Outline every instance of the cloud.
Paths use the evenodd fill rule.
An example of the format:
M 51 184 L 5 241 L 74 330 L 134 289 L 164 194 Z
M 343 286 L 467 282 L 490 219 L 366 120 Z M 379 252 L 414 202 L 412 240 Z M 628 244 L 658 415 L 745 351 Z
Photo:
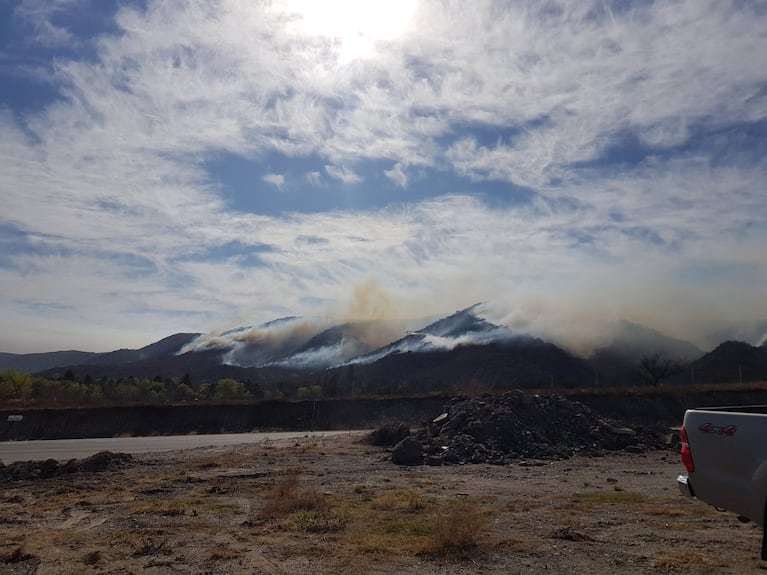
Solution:
M 318 171 L 312 171 L 305 174 L 305 179 L 313 186 L 318 188 L 321 184 L 321 173 Z
M 766 53 L 765 15 L 756 4 L 709 1 L 666 3 L 477 2 L 469 9 L 458 3 L 420 2 L 403 31 L 375 37 L 372 57 L 340 57 L 341 43 L 325 34 L 291 25 L 299 17 L 288 3 L 149 1 L 120 7 L 111 26 L 93 37 L 87 57 L 51 53 L 56 98 L 43 108 L 23 111 L 0 108 L 0 189 L 5 190 L 0 224 L 13 251 L 0 258 L 0 332 L 0 349 L 35 348 L 36 333 L 58 333 L 63 346 L 140 346 L 171 331 L 206 331 L 228 321 L 262 322 L 274 317 L 347 307 L 356 287 L 372 278 L 406 310 L 420 313 L 448 311 L 482 300 L 499 300 L 506 316 L 574 342 L 582 331 L 597 335 L 603 318 L 624 317 L 694 339 L 704 325 L 767 316 L 760 288 L 767 276 L 763 247 L 767 228 L 763 183 L 767 174 L 767 75 L 757 54 Z M 241 159 L 273 187 L 305 181 L 319 205 L 310 213 L 278 213 L 269 207 L 270 190 L 248 188 L 247 207 L 235 209 L 237 195 L 208 167 L 224 154 Z M 50 49 L 69 39 L 66 23 L 81 9 L 74 1 L 52 3 L 22 2 L 16 12 L 39 31 L 39 41 Z M 426 189 L 425 200 L 405 202 L 384 176 L 409 193 Z M 42 314 L 31 312 L 55 303 L 64 307 Z M 332 209 L 321 209 L 325 196 L 337 199 Z M 514 202 L 524 187 L 526 201 Z
M 401 163 L 397 163 L 391 170 L 385 170 L 384 173 L 387 177 L 399 186 L 403 188 L 407 187 L 408 179 L 403 167 Z
M 266 174 L 262 179 L 266 182 L 274 186 L 281 190 L 285 183 L 285 179 L 284 175 L 280 174 Z
M 362 178 L 357 174 L 350 170 L 342 166 L 326 165 L 325 168 L 326 173 L 332 178 L 342 182 L 345 184 L 356 184 L 362 182 Z
M 86 3 L 86 0 L 23 0 L 15 9 L 15 16 L 29 23 L 33 29 L 35 41 L 47 46 L 62 46 L 71 45 L 75 40 L 74 35 L 64 26 L 54 23 L 58 16 L 68 12 Z

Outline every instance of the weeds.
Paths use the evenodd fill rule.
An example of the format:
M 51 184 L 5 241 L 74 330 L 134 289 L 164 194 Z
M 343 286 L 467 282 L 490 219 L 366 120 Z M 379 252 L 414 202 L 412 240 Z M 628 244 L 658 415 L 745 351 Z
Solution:
M 449 504 L 437 515 L 436 527 L 427 544 L 427 552 L 434 555 L 444 555 L 462 558 L 466 557 L 479 546 L 482 539 L 489 531 L 491 515 L 486 509 L 476 502 L 469 500 L 464 500 Z
M 372 508 L 377 510 L 390 511 L 418 512 L 426 508 L 427 504 L 426 499 L 416 492 L 410 489 L 405 488 L 389 489 L 376 497 L 372 501 Z
M 294 470 L 272 486 L 265 494 L 265 502 L 261 511 L 262 518 L 272 519 L 299 511 L 317 511 L 327 509 L 329 505 L 324 495 L 313 489 L 300 489 L 299 484 L 299 475 Z
M 575 494 L 572 496 L 573 502 L 595 505 L 613 504 L 634 505 L 645 503 L 648 497 L 640 493 L 627 491 L 592 491 Z
M 260 513 L 262 518 L 273 522 L 274 526 L 287 531 L 299 531 L 311 533 L 333 533 L 343 530 L 346 524 L 346 517 L 337 510 L 331 510 L 329 500 L 321 493 L 313 489 L 301 489 L 297 472 L 291 472 L 282 479 L 273 485 L 265 494 L 265 500 Z

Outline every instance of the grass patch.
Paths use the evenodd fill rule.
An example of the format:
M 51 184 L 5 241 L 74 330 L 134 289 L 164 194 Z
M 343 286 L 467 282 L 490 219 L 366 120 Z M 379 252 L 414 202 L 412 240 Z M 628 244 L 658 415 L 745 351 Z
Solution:
M 260 512 L 260 517 L 265 520 L 271 521 L 276 528 L 289 531 L 298 531 L 310 533 L 333 533 L 343 530 L 347 522 L 345 514 L 338 510 L 331 509 L 331 504 L 328 497 L 314 489 L 305 489 L 300 486 L 298 472 L 289 472 L 286 476 L 277 482 L 264 493 L 265 500 Z
M 377 528 L 383 533 L 389 535 L 425 536 L 434 534 L 436 527 L 434 520 L 430 518 L 410 515 L 405 516 L 395 515 L 390 515 L 378 523 Z
M 509 553 L 528 553 L 537 550 L 539 546 L 537 542 L 529 539 L 513 537 L 508 537 L 496 542 L 495 547 L 497 550 Z
M 642 509 L 642 512 L 651 516 L 675 518 L 692 516 L 697 514 L 692 512 L 690 509 L 671 506 L 656 506 L 654 507 L 649 507 Z
M 331 510 L 301 510 L 290 514 L 279 522 L 279 527 L 288 531 L 298 531 L 308 533 L 334 533 L 342 531 L 346 526 L 347 521 L 345 516 L 341 513 Z
M 327 499 L 323 494 L 313 489 L 302 489 L 299 484 L 299 476 L 297 472 L 291 471 L 285 477 L 278 481 L 264 493 L 265 500 L 261 512 L 261 516 L 266 519 L 275 519 L 299 511 L 313 511 L 326 510 L 329 506 Z
M 412 490 L 405 487 L 387 490 L 373 498 L 371 505 L 373 509 L 384 511 L 418 512 L 424 510 L 428 504 L 427 500 L 423 496 Z
M 670 570 L 681 569 L 692 567 L 724 567 L 728 565 L 728 562 L 718 558 L 691 552 L 679 552 L 672 555 L 661 555 L 656 558 L 654 563 L 656 567 Z
M 438 512 L 434 532 L 429 538 L 426 548 L 426 552 L 431 555 L 447 556 L 464 559 L 470 557 L 475 550 L 479 547 L 482 540 L 490 529 L 492 514 L 480 504 L 471 500 L 463 500 L 449 503 Z
M 209 559 L 212 561 L 222 561 L 231 560 L 237 558 L 241 556 L 241 552 L 229 549 L 223 548 L 217 548 L 209 551 Z
M 592 505 L 606 505 L 610 504 L 633 505 L 639 505 L 647 502 L 647 497 L 641 493 L 626 491 L 616 491 L 594 491 L 579 493 L 572 495 L 572 500 L 577 503 Z
M 237 513 L 241 510 L 238 505 L 231 503 L 227 503 L 212 501 L 207 498 L 196 496 L 189 497 L 178 497 L 163 499 L 155 499 L 134 503 L 129 506 L 128 513 L 134 515 L 154 514 L 166 516 L 195 515 L 206 512 L 221 514 L 222 513 Z

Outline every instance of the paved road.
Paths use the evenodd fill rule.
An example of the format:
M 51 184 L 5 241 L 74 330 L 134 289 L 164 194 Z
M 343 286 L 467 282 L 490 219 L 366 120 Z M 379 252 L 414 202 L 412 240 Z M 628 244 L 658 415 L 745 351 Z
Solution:
M 238 434 L 195 435 L 147 437 L 40 440 L 0 442 L 0 460 L 6 464 L 16 461 L 55 459 L 61 461 L 66 461 L 73 458 L 83 458 L 105 450 L 132 454 L 139 453 L 169 451 L 211 446 L 227 446 L 248 443 L 259 443 L 267 440 L 288 439 L 299 437 L 319 437 L 355 433 L 354 431 L 339 431 L 250 433 Z

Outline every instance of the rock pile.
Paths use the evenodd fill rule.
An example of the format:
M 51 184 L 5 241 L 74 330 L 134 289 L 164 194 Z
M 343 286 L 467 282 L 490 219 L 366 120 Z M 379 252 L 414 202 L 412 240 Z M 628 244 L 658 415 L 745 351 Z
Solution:
M 80 472 L 100 472 L 123 467 L 133 460 L 131 454 L 102 451 L 82 460 L 74 459 L 70 460 L 63 464 L 53 459 L 42 461 L 20 461 L 5 465 L 0 460 L 0 484 L 16 481 L 43 479 Z
M 443 413 L 424 425 L 420 431 L 403 439 L 393 449 L 392 462 L 403 465 L 432 465 L 478 463 L 505 464 L 523 459 L 534 460 L 567 458 L 577 453 L 594 453 L 623 450 L 638 452 L 665 447 L 666 429 L 630 428 L 618 422 L 600 417 L 584 405 L 559 395 L 545 396 L 527 394 L 520 391 L 513 391 L 502 396 L 477 399 L 453 399 Z

